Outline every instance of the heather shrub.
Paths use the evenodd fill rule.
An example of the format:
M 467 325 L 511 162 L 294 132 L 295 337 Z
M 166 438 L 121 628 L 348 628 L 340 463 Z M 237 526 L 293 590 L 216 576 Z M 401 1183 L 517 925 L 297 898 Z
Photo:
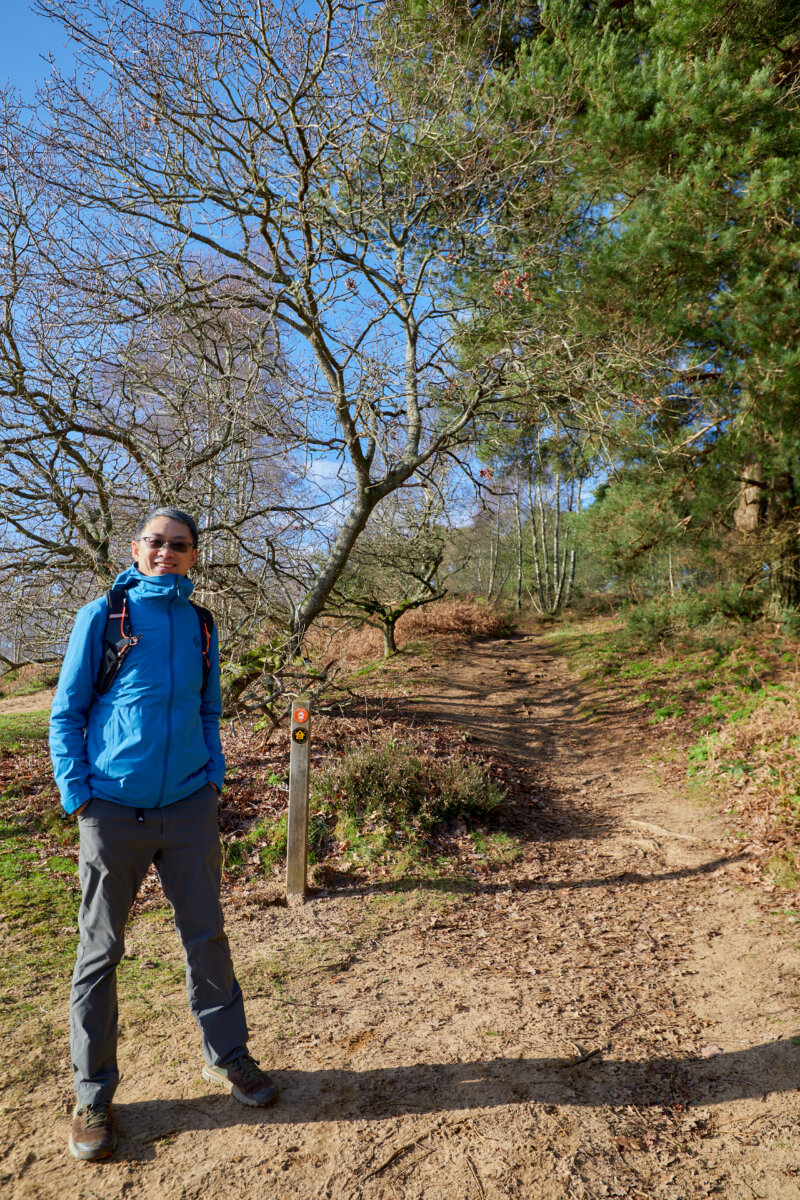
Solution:
M 411 826 L 426 832 L 448 818 L 486 815 L 502 803 L 502 792 L 487 777 L 478 765 L 461 756 L 436 758 L 392 738 L 381 744 L 357 746 L 346 753 L 341 760 L 318 774 L 314 783 L 314 803 L 329 806 L 332 812 L 362 818 L 386 820 L 398 828 L 407 829 Z
M 448 757 L 434 756 L 422 749 L 391 738 L 383 742 L 352 747 L 340 760 L 315 775 L 311 804 L 314 816 L 316 839 L 315 854 L 321 859 L 330 848 L 338 855 L 367 863 L 401 850 L 408 859 L 423 856 L 427 836 L 442 822 L 459 817 L 475 823 L 498 811 L 505 795 L 478 765 L 458 753 Z

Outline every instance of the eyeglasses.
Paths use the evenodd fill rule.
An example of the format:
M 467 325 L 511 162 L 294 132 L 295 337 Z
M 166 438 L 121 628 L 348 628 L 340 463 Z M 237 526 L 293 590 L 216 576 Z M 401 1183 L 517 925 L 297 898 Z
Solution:
M 167 540 L 158 536 L 148 535 L 141 538 L 151 550 L 160 550 L 164 546 L 178 554 L 183 554 L 194 548 L 193 543 L 185 540 Z

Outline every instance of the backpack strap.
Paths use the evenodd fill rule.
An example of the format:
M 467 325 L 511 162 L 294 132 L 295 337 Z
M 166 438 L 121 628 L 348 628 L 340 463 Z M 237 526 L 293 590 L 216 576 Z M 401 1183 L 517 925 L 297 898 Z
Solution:
M 105 593 L 107 608 L 107 616 L 103 639 L 103 646 L 101 664 L 95 684 L 95 695 L 103 695 L 109 690 L 129 649 L 139 641 L 133 634 L 130 620 L 128 600 L 128 589 L 123 586 L 115 585 Z
M 214 619 L 212 613 L 207 609 L 200 605 L 190 601 L 197 613 L 201 625 L 202 682 L 201 696 L 205 694 L 210 674 L 210 651 L 212 636 L 214 629 Z
M 133 634 L 130 618 L 127 587 L 115 585 L 106 592 L 107 616 L 103 639 L 103 649 L 100 669 L 95 684 L 95 695 L 103 695 L 109 690 L 129 649 L 137 644 L 139 639 Z M 210 649 L 215 620 L 209 610 L 192 602 L 200 623 L 202 664 L 202 684 L 201 695 L 205 694 L 210 674 Z

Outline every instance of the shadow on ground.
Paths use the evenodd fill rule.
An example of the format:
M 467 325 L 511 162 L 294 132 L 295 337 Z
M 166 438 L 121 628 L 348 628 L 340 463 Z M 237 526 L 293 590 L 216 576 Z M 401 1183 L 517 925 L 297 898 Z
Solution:
M 694 1104 L 711 1105 L 747 1098 L 766 1099 L 768 1095 L 796 1090 L 800 1065 L 800 1047 L 788 1038 L 706 1058 L 666 1057 L 640 1061 L 604 1059 L 600 1051 L 582 1060 L 563 1058 L 499 1058 L 457 1063 L 435 1063 L 364 1070 L 334 1069 L 271 1072 L 282 1091 L 277 1104 L 269 1109 L 245 1109 L 227 1096 L 209 1095 L 190 1101 L 170 1099 L 116 1105 L 121 1140 L 120 1156 L 130 1158 L 150 1158 L 152 1143 L 184 1131 L 248 1125 L 301 1124 L 332 1121 L 368 1121 L 413 1114 L 483 1109 L 530 1103 L 555 1106 L 669 1108 Z
M 400 879 L 376 882 L 348 875 L 331 873 L 327 887 L 309 889 L 309 898 L 334 894 L 345 896 L 359 895 L 398 894 L 414 891 L 427 891 L 439 893 L 480 894 L 506 893 L 510 890 L 522 893 L 608 888 L 654 884 L 712 874 L 750 857 L 746 852 L 734 855 L 717 857 L 700 864 L 649 874 L 627 871 L 605 876 L 569 879 L 535 878 L 515 878 L 510 882 L 506 879 L 496 882 L 468 878 L 464 876 L 438 876 L 433 879 L 415 876 L 405 876 Z

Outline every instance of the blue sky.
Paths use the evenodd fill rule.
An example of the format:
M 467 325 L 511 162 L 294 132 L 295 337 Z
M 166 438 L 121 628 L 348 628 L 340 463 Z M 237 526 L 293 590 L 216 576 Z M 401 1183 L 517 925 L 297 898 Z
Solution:
M 68 63 L 71 54 L 65 48 L 65 34 L 56 24 L 32 13 L 23 0 L 0 0 L 0 25 L 2 32 L 0 39 L 0 85 L 9 81 L 19 89 L 26 98 L 32 98 L 35 82 L 46 74 L 47 68 L 40 57 L 51 51 L 63 63 Z

